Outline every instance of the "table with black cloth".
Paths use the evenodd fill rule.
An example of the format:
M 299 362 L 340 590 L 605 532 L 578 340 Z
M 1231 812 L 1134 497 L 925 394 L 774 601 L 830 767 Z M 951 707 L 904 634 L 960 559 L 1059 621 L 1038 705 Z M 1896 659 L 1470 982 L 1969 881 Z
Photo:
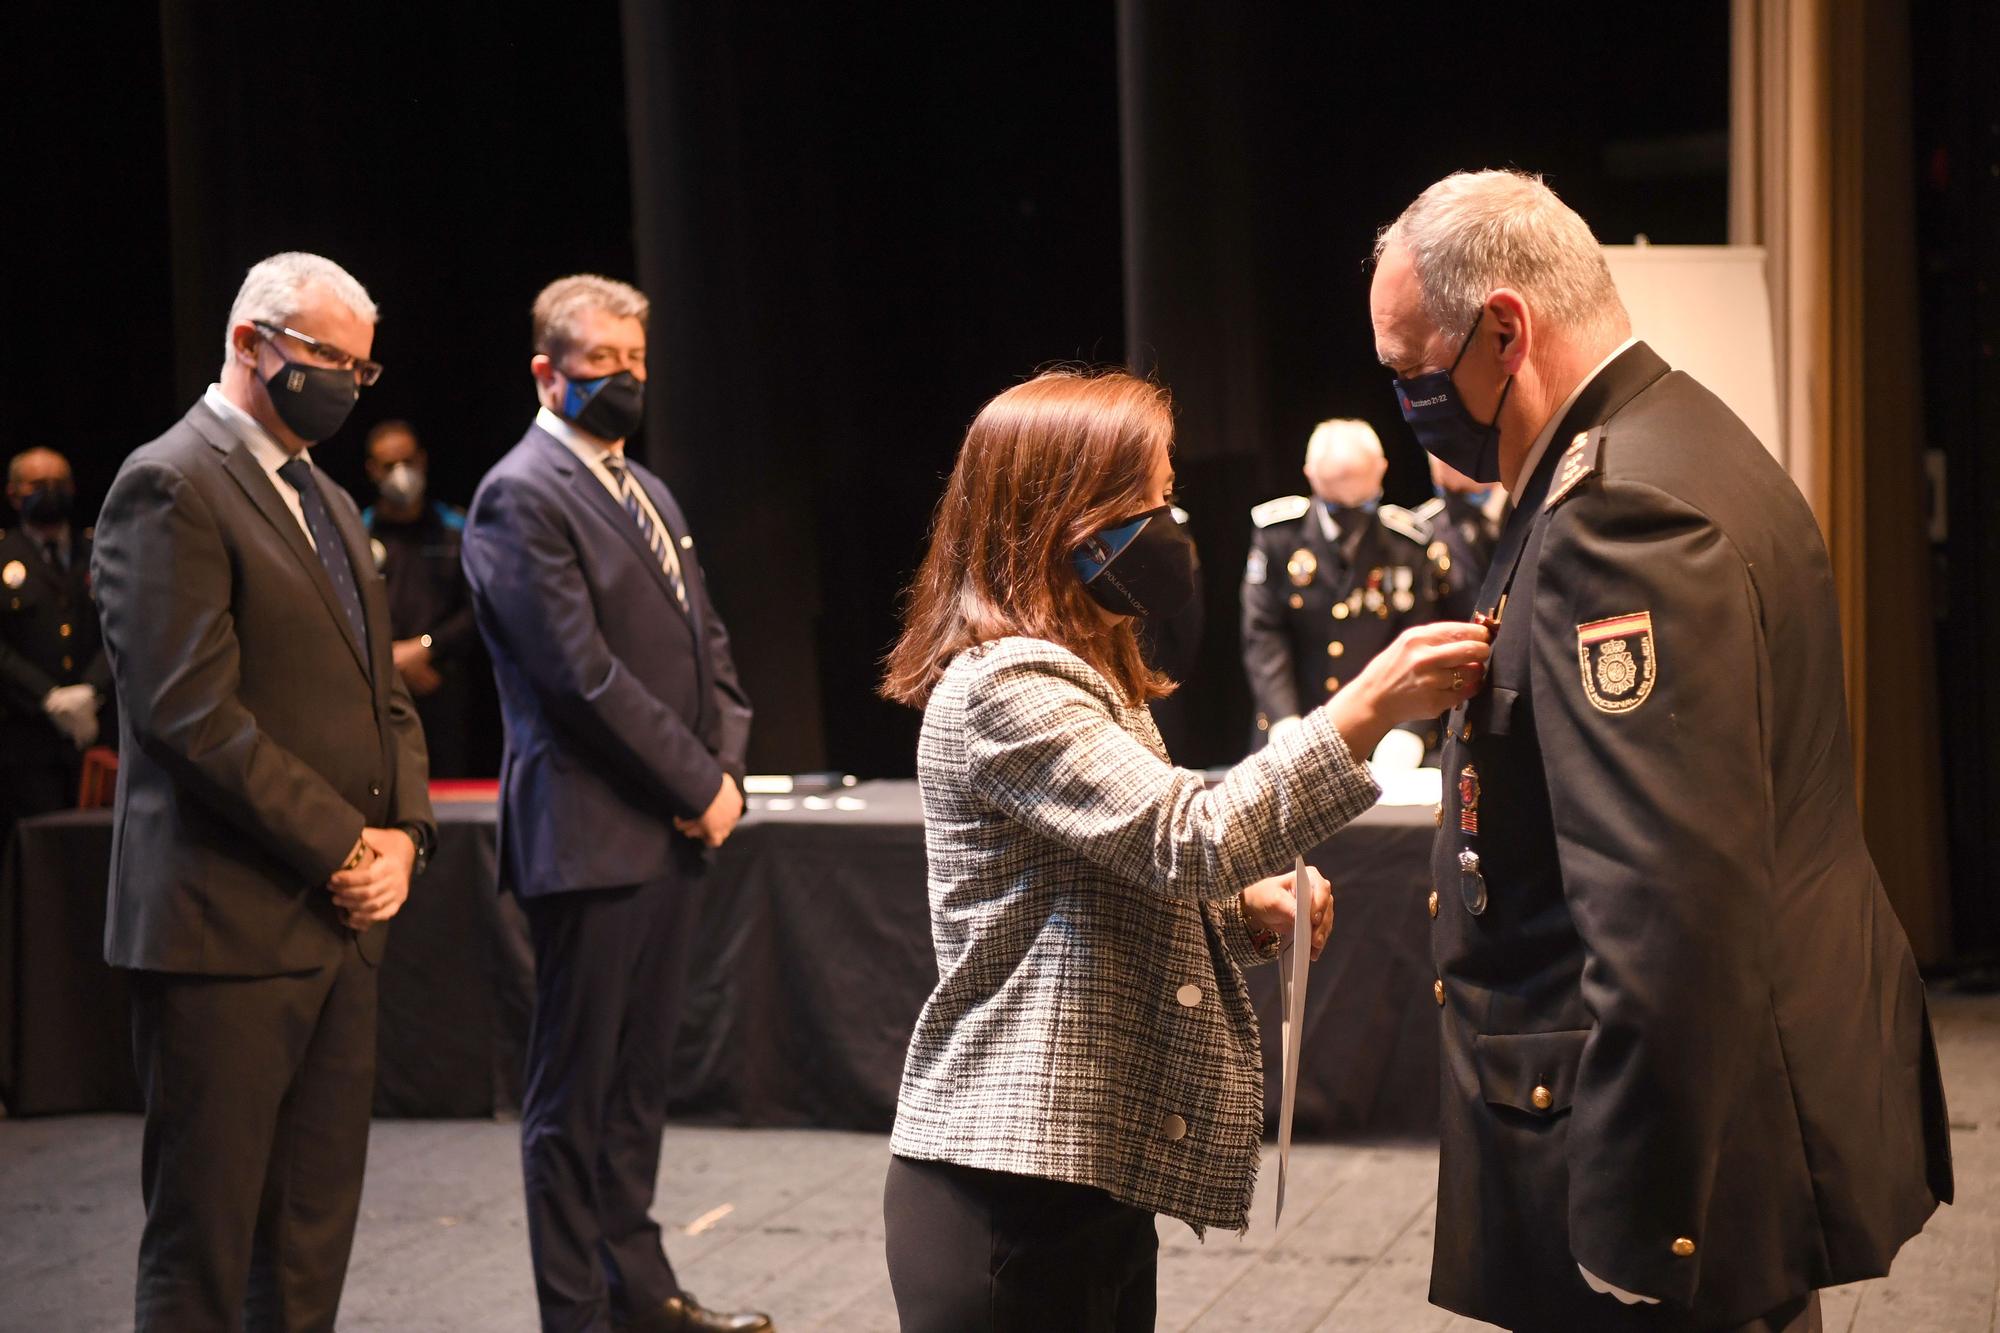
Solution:
M 705 889 L 685 1020 L 675 1050 L 675 1116 L 720 1123 L 888 1129 L 909 1031 L 936 977 L 928 929 L 923 833 L 914 783 L 876 782 L 812 797 L 758 798 L 717 860 Z M 1427 1136 L 1436 1132 L 1437 1039 L 1425 900 L 1433 823 L 1430 807 L 1378 807 L 1308 856 L 1336 886 L 1337 918 L 1331 944 L 1311 973 L 1296 1120 L 1301 1135 L 1348 1138 Z M 439 844 L 431 866 L 393 926 L 383 966 L 376 1113 L 394 1116 L 485 1116 L 517 1108 L 532 989 L 532 961 L 519 908 L 495 890 L 494 806 L 489 799 L 439 802 Z M 87 810 L 24 821 L 0 868 L 0 1096 L 11 1114 L 136 1109 L 122 974 L 101 962 L 109 812 Z M 1250 977 L 1264 1029 L 1270 1110 L 1277 1100 L 1276 969 L 1261 966 Z

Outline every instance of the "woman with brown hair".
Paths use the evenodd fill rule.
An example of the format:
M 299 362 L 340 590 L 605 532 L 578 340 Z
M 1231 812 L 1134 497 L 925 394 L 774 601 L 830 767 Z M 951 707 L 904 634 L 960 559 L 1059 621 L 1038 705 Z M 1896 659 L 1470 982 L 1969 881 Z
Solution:
M 1394 722 L 1441 713 L 1476 688 L 1487 652 L 1483 627 L 1442 624 L 1409 631 L 1332 699 L 1207 790 L 1201 775 L 1171 766 L 1144 704 L 1173 688 L 1142 663 L 1133 618 L 1173 614 L 1192 592 L 1192 551 L 1168 513 L 1172 419 L 1166 390 L 1123 372 L 1048 372 L 997 395 L 973 420 L 939 507 L 882 691 L 925 712 L 918 753 L 938 983 L 920 1014 L 906 1060 L 885 1195 L 888 1264 L 905 1333 L 1151 1329 L 1155 1304 L 1156 1212 L 1194 1226 L 1245 1227 L 1264 1117 L 1259 1036 L 1240 967 L 1273 959 L 1296 910 L 1292 876 L 1278 872 L 1372 804 L 1380 793 L 1361 760 Z M 1327 883 L 1312 873 L 1313 953 L 1332 927 Z

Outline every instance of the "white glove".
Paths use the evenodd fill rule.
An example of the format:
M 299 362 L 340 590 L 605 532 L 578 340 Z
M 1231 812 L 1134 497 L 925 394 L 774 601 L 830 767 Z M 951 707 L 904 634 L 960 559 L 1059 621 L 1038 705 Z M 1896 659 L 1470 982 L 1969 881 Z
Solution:
M 1661 1303 L 1659 1299 L 1640 1295 L 1615 1286 L 1599 1278 L 1579 1263 L 1578 1268 L 1587 1285 L 1595 1292 L 1611 1296 L 1626 1305 L 1640 1304 L 1657 1305 Z
M 1297 727 L 1302 719 L 1296 715 L 1290 715 L 1278 719 L 1272 722 L 1269 729 L 1269 738 L 1274 741 L 1281 735 Z
M 97 690 L 88 683 L 53 688 L 44 698 L 43 706 L 54 725 L 68 737 L 79 750 L 87 748 L 97 737 L 99 731 Z
M 1408 772 L 1421 767 L 1425 745 L 1420 737 L 1406 730 L 1392 729 L 1381 738 L 1370 759 L 1371 766 L 1387 771 Z

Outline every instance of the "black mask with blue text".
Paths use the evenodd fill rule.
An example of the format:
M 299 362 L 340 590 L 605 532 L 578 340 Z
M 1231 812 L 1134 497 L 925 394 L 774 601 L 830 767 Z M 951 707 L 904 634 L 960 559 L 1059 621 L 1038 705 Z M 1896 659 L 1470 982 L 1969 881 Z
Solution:
M 1092 600 L 1114 614 L 1158 618 L 1171 617 L 1187 607 L 1196 592 L 1194 544 L 1173 516 L 1171 505 L 1163 505 L 1096 533 L 1071 555 L 1073 564 Z
M 1508 377 L 1490 423 L 1479 423 L 1466 408 L 1452 376 L 1478 330 L 1478 320 L 1468 332 L 1450 368 L 1405 379 L 1398 377 L 1394 385 L 1402 414 L 1424 450 L 1478 483 L 1491 483 L 1501 480 L 1499 457 L 1499 418 L 1514 377 Z

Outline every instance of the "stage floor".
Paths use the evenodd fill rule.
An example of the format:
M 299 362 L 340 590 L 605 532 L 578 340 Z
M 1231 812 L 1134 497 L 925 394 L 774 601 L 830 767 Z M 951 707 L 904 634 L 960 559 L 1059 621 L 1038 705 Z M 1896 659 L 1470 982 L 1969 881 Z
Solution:
M 1216 1232 L 1202 1245 L 1180 1224 L 1161 1224 L 1160 1329 L 1413 1333 L 1484 1328 L 1426 1305 L 1436 1151 L 1432 1147 L 1309 1144 L 1296 1152 L 1284 1226 L 1271 1229 L 1268 1170 L 1247 1238 Z M 887 1150 L 883 1136 L 808 1130 L 674 1128 L 667 1133 L 659 1209 L 682 1280 L 703 1299 L 770 1310 L 782 1332 L 894 1330 L 894 1314 L 882 1258 L 880 1191 Z M 518 1181 L 516 1125 L 483 1121 L 381 1121 L 375 1126 L 362 1217 L 341 1323 L 342 1329 L 531 1331 L 536 1328 Z M 130 1283 L 139 1224 L 137 1117 L 85 1116 L 0 1123 L 0 1329 L 60 1333 L 131 1328 Z M 1932 996 L 1952 1114 L 1960 1205 L 1940 1210 L 1925 1233 L 1904 1249 L 1890 1278 L 1827 1292 L 1825 1328 L 1853 1333 L 1992 1333 L 2000 1303 L 2000 997 Z

